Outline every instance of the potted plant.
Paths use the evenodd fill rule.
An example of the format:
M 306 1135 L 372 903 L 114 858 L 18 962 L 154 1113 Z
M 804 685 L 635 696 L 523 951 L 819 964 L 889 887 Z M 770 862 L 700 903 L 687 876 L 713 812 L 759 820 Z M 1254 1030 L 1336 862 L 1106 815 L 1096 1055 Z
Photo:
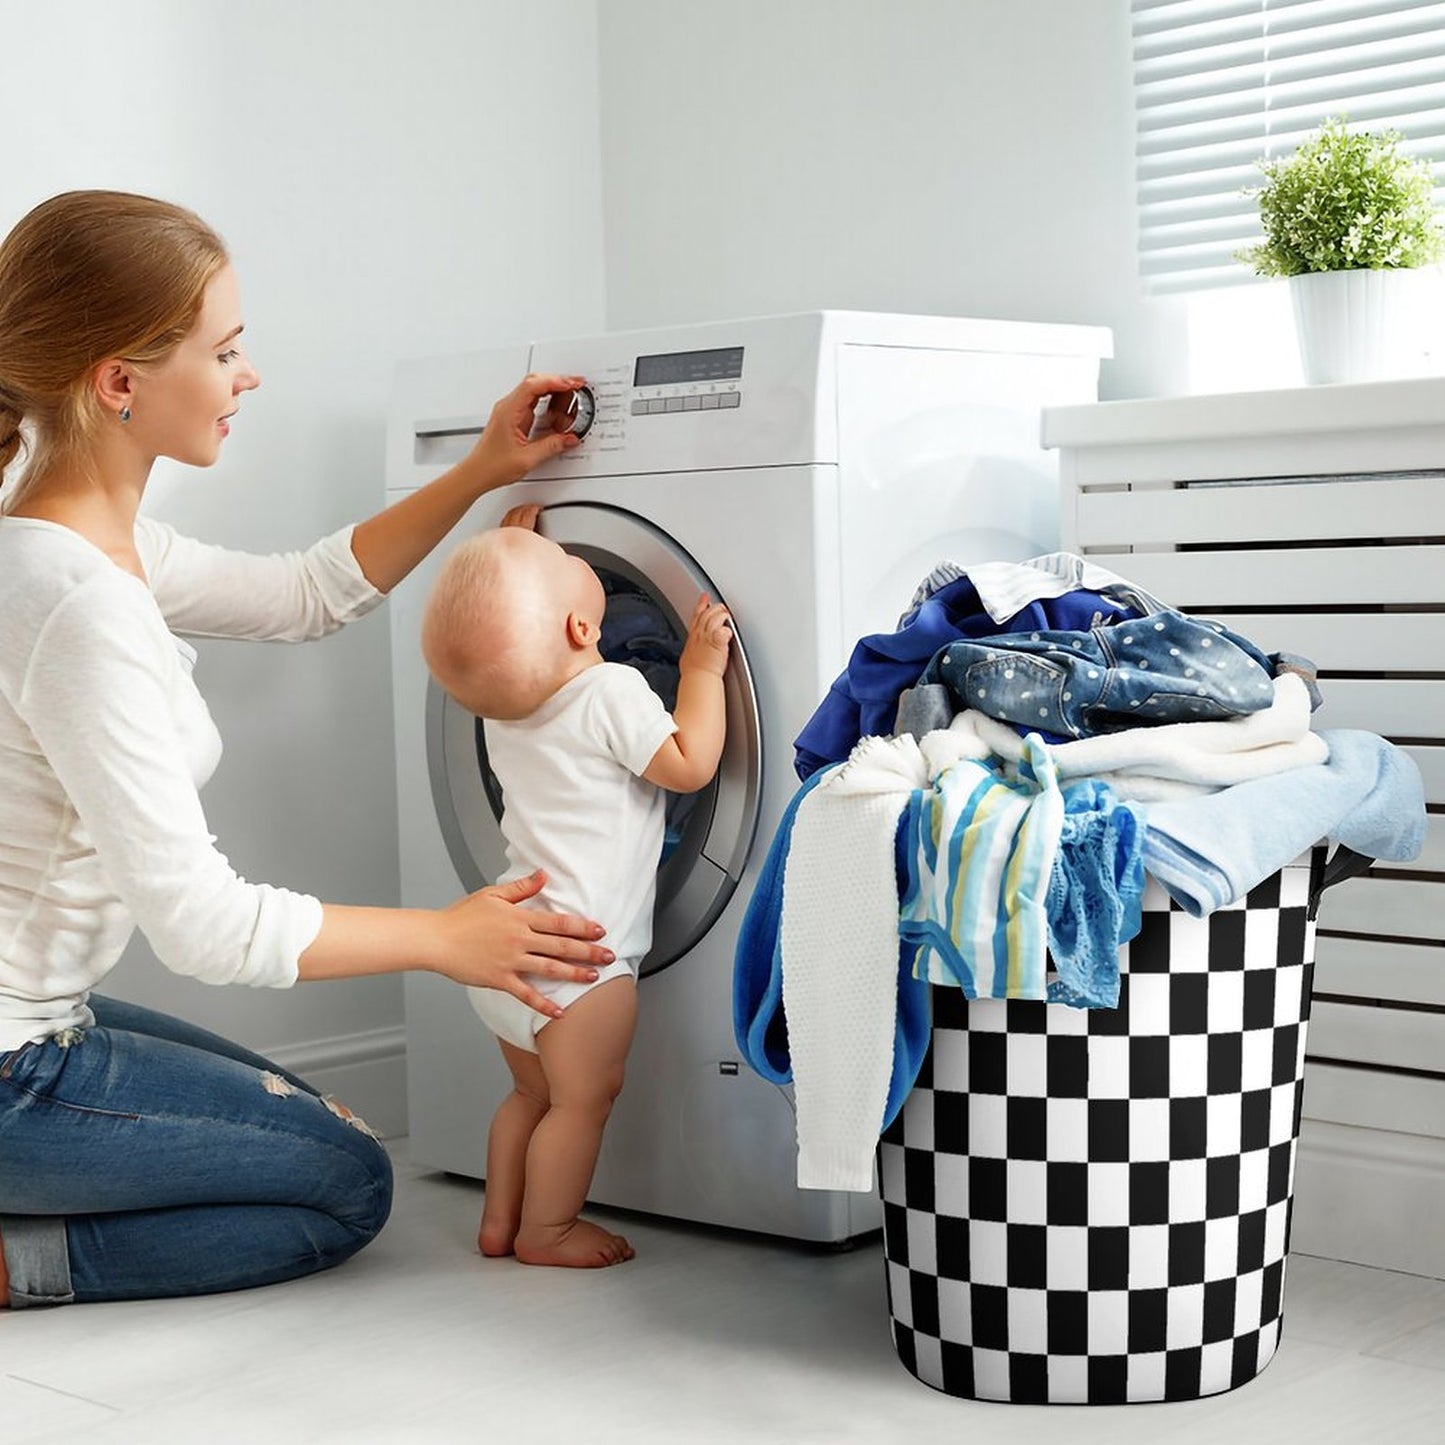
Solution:
M 1250 193 L 1258 198 L 1265 240 L 1237 255 L 1262 275 L 1288 277 L 1305 377 L 1309 383 L 1368 380 L 1392 374 L 1400 364 L 1400 338 L 1407 326 L 1410 301 L 1401 284 L 1403 273 L 1438 261 L 1445 246 L 1433 201 L 1433 183 L 1428 167 L 1399 153 L 1398 132 L 1348 131 L 1343 118 L 1331 118 L 1289 156 L 1259 162 L 1267 184 Z

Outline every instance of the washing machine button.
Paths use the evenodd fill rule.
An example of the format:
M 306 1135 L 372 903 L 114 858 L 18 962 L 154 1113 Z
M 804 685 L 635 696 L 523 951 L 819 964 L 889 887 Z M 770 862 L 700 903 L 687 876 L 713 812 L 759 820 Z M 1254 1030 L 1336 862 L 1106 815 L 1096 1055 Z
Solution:
M 574 390 L 555 393 L 550 398 L 544 422 L 545 429 L 554 432 L 570 432 L 579 438 L 585 437 L 595 421 L 596 404 L 594 395 L 590 387 L 583 385 Z

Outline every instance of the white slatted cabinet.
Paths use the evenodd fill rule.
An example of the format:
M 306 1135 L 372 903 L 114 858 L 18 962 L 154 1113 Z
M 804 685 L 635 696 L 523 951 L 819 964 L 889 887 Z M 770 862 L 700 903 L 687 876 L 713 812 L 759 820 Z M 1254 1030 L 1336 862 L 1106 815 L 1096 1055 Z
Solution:
M 1445 377 L 1418 380 L 1060 408 L 1045 412 L 1044 442 L 1061 450 L 1062 547 L 1099 561 L 1187 612 L 1217 617 L 1267 651 L 1291 650 L 1317 662 L 1325 703 L 1313 726 L 1373 730 L 1406 748 L 1421 768 L 1430 815 L 1424 852 L 1412 863 L 1380 865 L 1327 893 L 1321 909 L 1292 1244 L 1301 1252 L 1445 1277 Z

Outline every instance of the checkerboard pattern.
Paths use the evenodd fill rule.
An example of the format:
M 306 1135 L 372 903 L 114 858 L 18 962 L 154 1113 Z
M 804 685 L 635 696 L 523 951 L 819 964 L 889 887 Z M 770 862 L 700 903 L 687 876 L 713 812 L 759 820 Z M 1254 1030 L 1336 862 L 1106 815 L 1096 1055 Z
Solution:
M 1121 953 L 1121 998 L 1118 1010 L 1081 1010 L 1029 1001 L 967 1000 L 956 987 L 934 987 L 933 1043 L 913 1092 L 879 1146 L 887 1278 L 895 1344 L 902 1362 L 919 1380 L 954 1396 L 1025 1403 L 1107 1403 L 1191 1399 L 1236 1388 L 1265 1367 L 1279 1343 L 1315 932 L 1306 908 L 1319 853 L 1283 870 L 1237 903 L 1199 921 L 1178 908 L 1152 879 L 1146 888 L 1143 931 Z

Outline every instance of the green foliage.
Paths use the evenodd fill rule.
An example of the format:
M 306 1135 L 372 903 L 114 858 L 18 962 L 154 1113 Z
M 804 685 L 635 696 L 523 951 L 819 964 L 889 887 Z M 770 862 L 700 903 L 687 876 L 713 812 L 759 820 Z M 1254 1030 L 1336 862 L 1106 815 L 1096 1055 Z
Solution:
M 1323 271 L 1419 267 L 1438 260 L 1445 246 L 1433 203 L 1429 168 L 1398 153 L 1398 132 L 1347 132 L 1343 119 L 1330 118 L 1289 157 L 1259 162 L 1268 184 L 1247 194 L 1257 195 L 1265 238 L 1262 244 L 1235 254 L 1262 275 L 1284 276 Z

